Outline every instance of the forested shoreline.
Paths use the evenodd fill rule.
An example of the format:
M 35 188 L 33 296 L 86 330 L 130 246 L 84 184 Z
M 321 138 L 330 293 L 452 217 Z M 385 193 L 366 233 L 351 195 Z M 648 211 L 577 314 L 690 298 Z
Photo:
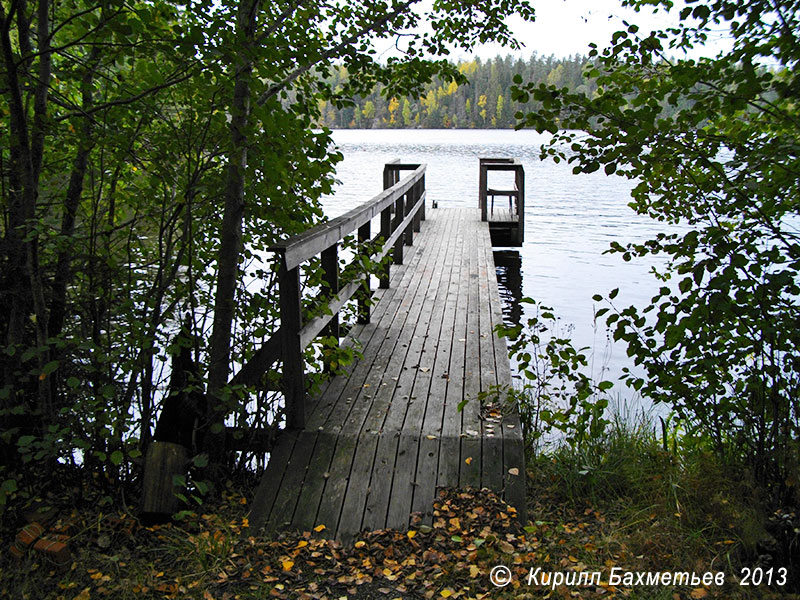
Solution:
M 513 76 L 520 75 L 525 81 L 568 89 L 572 92 L 594 94 L 597 88 L 595 79 L 586 77 L 584 69 L 589 59 L 585 56 L 576 54 L 568 57 L 544 56 L 534 53 L 527 59 L 514 57 L 510 55 L 484 60 L 479 58 L 454 62 L 453 66 L 470 81 L 463 83 L 439 78 L 425 85 L 418 97 L 387 95 L 386 86 L 378 85 L 369 94 L 357 96 L 347 105 L 337 108 L 335 102 L 321 100 L 319 124 L 332 128 L 508 128 L 516 125 L 515 113 L 524 107 L 512 99 Z M 341 89 L 349 77 L 346 67 L 337 66 L 327 80 L 333 89 Z

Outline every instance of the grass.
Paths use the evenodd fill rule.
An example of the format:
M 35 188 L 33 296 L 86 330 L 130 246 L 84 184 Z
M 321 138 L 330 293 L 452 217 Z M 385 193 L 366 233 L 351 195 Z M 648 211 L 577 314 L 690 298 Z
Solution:
M 741 587 L 734 576 L 743 567 L 757 567 L 757 546 L 766 528 L 756 489 L 741 475 L 701 452 L 678 454 L 666 451 L 647 420 L 614 419 L 603 438 L 576 449 L 563 444 L 531 459 L 528 472 L 528 523 L 516 524 L 513 510 L 487 490 L 450 490 L 438 499 L 432 524 L 413 523 L 410 531 L 365 532 L 353 546 L 344 547 L 325 538 L 326 530 L 262 537 L 250 531 L 247 514 L 251 488 L 231 483 L 213 505 L 207 504 L 203 512 L 163 526 L 144 527 L 130 507 L 120 506 L 104 511 L 89 502 L 80 512 L 62 505 L 58 520 L 50 525 L 66 532 L 73 559 L 60 569 L 32 551 L 19 560 L 4 552 L 0 558 L 0 597 L 40 599 L 111 598 L 115 600 L 187 598 L 223 600 L 266 598 L 616 598 L 670 600 L 698 598 L 794 598 L 785 587 Z M 608 576 L 614 566 L 624 572 L 726 572 L 725 586 L 612 586 Z M 551 587 L 526 583 L 534 568 L 547 572 L 600 571 L 600 585 Z M 496 564 L 508 566 L 514 578 L 509 586 L 495 589 L 488 576 Z M 7 548 L 18 530 L 19 522 L 2 530 L 2 548 Z

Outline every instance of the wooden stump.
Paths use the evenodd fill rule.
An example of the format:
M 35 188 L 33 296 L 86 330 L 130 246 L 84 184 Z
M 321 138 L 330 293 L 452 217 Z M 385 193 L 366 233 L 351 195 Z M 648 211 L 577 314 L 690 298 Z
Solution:
M 142 506 L 143 513 L 151 515 L 171 516 L 179 509 L 179 500 L 175 495 L 184 491 L 180 486 L 173 485 L 173 476 L 178 475 L 185 476 L 188 457 L 188 451 L 184 446 L 169 442 L 155 441 L 150 444 L 148 449 L 145 463 L 143 485 Z

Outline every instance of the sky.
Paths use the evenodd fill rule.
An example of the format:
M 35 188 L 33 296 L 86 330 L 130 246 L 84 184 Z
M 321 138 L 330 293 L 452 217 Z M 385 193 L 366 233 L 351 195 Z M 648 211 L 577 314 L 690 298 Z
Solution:
M 589 43 L 594 42 L 600 47 L 609 42 L 614 32 L 623 28 L 623 20 L 627 19 L 638 24 L 642 30 L 662 27 L 670 22 L 668 17 L 661 11 L 657 17 L 650 12 L 636 13 L 630 9 L 622 9 L 619 0 L 540 0 L 532 2 L 536 13 L 536 21 L 532 23 L 525 22 L 520 18 L 512 17 L 507 20 L 508 24 L 525 47 L 522 51 L 523 56 L 528 56 L 534 51 L 545 56 L 552 54 L 558 57 L 564 57 L 574 54 L 589 54 Z M 498 45 L 485 45 L 477 50 L 476 55 L 486 58 L 510 52 Z
M 521 51 L 513 52 L 497 44 L 489 44 L 478 47 L 471 55 L 453 53 L 451 59 L 469 59 L 477 56 L 483 59 L 510 54 L 527 58 L 535 51 L 540 55 L 562 57 L 577 54 L 587 55 L 590 49 L 588 43 L 595 42 L 601 50 L 610 40 L 614 32 L 624 28 L 623 20 L 638 24 L 642 33 L 676 24 L 677 16 L 684 4 L 682 0 L 675 0 L 675 6 L 669 14 L 660 9 L 655 15 L 652 9 L 644 10 L 638 13 L 622 6 L 620 0 L 530 0 L 536 11 L 536 21 L 530 24 L 517 17 L 510 17 L 506 21 L 524 47 Z M 721 37 L 717 40 L 713 40 L 703 49 L 699 49 L 692 54 L 693 59 L 701 55 L 713 56 L 730 45 Z

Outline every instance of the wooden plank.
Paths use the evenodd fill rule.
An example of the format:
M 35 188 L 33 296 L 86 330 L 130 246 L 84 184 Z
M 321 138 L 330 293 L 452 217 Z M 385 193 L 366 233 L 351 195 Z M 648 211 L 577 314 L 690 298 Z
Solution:
M 471 487 L 476 488 L 481 488 L 481 457 L 482 449 L 480 436 L 465 434 L 461 441 L 459 486 L 463 488 Z
M 434 221 L 429 241 L 432 245 L 426 251 L 428 259 L 425 265 L 416 267 L 421 276 L 412 295 L 406 326 L 401 329 L 394 345 L 387 344 L 380 351 L 375 362 L 385 366 L 382 384 L 376 394 L 364 424 L 365 431 L 381 431 L 401 428 L 419 362 L 418 352 L 428 335 L 428 328 L 430 321 L 431 303 L 426 300 L 431 290 L 439 289 L 442 273 L 441 265 L 438 261 L 440 255 L 447 251 L 447 238 L 439 228 L 444 223 Z
M 361 273 L 343 288 L 338 289 L 338 276 L 336 284 L 337 294 L 328 300 L 323 300 L 327 305 L 326 314 L 319 315 L 309 320 L 299 331 L 301 349 L 305 349 L 313 339 L 317 337 L 324 328 L 335 321 L 338 329 L 339 311 L 353 295 L 358 295 L 358 324 L 366 324 L 370 322 L 370 308 L 366 300 L 372 297 L 369 288 L 370 276 L 365 273 Z M 398 230 L 394 232 L 384 244 L 383 249 L 371 256 L 371 260 L 380 260 L 391 251 L 395 242 L 402 236 L 407 236 L 413 223 L 413 215 L 409 214 L 398 226 Z M 370 231 L 370 224 L 368 223 L 359 228 L 359 241 L 363 243 L 369 239 Z M 325 256 L 331 249 L 323 250 L 323 264 L 325 261 Z M 413 211 L 418 211 L 419 207 L 415 206 Z
M 495 207 L 488 216 L 488 222 L 491 224 L 499 223 L 506 224 L 516 224 L 518 220 L 516 215 L 504 207 Z
M 348 435 L 339 435 L 334 453 L 331 462 L 329 473 L 325 486 L 317 515 L 317 523 L 326 526 L 325 535 L 333 537 L 337 530 L 355 452 L 357 437 Z
M 503 433 L 503 494 L 505 501 L 516 508 L 520 522 L 524 523 L 526 518 L 526 475 L 524 451 L 520 422 L 518 414 L 513 413 L 505 416 L 502 423 Z
M 441 438 L 437 435 L 428 434 L 420 437 L 415 473 L 412 486 L 413 494 L 410 504 L 410 513 L 420 513 L 424 524 L 432 524 L 433 510 L 432 504 L 436 493 L 439 468 L 441 445 L 440 447 Z M 452 457 L 444 456 L 443 460 L 452 460 Z
M 330 314 L 322 314 L 308 321 L 299 331 L 300 345 L 304 350 L 311 342 L 315 338 L 322 332 L 324 328 L 334 322 L 335 318 L 338 327 L 338 313 L 351 297 L 364 288 L 364 283 L 369 277 L 365 274 L 361 274 L 339 291 L 336 296 L 327 302 Z
M 296 431 L 284 431 L 279 437 L 272 452 L 264 474 L 261 479 L 254 498 L 251 504 L 249 517 L 251 526 L 255 532 L 261 530 L 268 520 L 276 497 L 280 488 L 285 472 L 288 461 L 300 432 Z
M 460 435 L 462 431 L 462 413 L 457 409 L 464 397 L 465 379 L 466 375 L 467 323 L 469 312 L 475 308 L 470 302 L 470 294 L 471 280 L 469 251 L 461 253 L 466 259 L 461 261 L 458 295 L 459 303 L 454 322 L 452 348 L 443 415 L 440 445 L 440 457 L 437 475 L 437 488 L 457 487 L 459 483 L 460 461 Z M 471 236 L 467 237 L 472 241 Z
M 440 335 L 443 329 L 446 308 L 449 304 L 451 311 L 457 286 L 453 286 L 452 275 L 456 261 L 460 259 L 453 248 L 455 244 L 451 241 L 444 256 L 444 262 L 441 266 L 441 280 L 438 286 L 426 295 L 425 303 L 431 303 L 430 323 L 426 335 L 423 339 L 416 373 L 411 393 L 411 399 L 404 420 L 403 431 L 414 430 L 420 432 L 429 401 L 443 401 L 432 397 L 431 388 L 434 372 L 439 364 L 439 375 L 447 371 L 440 366 L 449 362 L 450 344 L 440 344 Z M 444 332 L 446 337 L 452 332 L 445 328 Z
M 439 446 L 440 458 L 437 470 L 437 480 L 436 489 L 447 488 L 455 488 L 459 486 L 460 466 L 460 437 L 447 435 L 441 437 Z
M 297 503 L 298 497 L 297 491 L 301 486 L 305 477 L 313 452 L 317 437 L 316 432 L 302 431 L 295 444 L 290 458 L 287 463 L 285 472 L 267 523 L 267 530 L 274 531 L 288 528 L 291 524 Z
M 483 164 L 483 160 L 481 160 L 479 166 L 479 207 L 481 214 L 481 221 L 487 221 L 487 172 L 486 168 Z
M 442 293 L 442 285 L 447 249 L 447 243 L 443 242 L 436 257 L 430 256 L 424 267 L 427 272 L 431 272 L 430 284 L 416 300 L 421 308 L 412 338 L 408 341 L 406 357 L 397 381 L 395 396 L 384 419 L 382 427 L 384 431 L 402 430 L 408 412 L 415 403 L 424 402 L 424 398 L 418 398 L 415 391 L 416 379 L 430 367 L 420 363 L 425 341 L 433 335 L 431 327 L 434 309 L 437 303 L 437 295 Z M 443 229 L 432 229 L 431 234 L 437 234 L 441 240 L 447 240 L 453 224 L 442 218 Z
M 494 491 L 501 496 L 503 495 L 503 435 L 501 429 L 502 423 L 497 423 L 495 429 L 488 431 L 485 430 L 481 438 L 481 452 L 482 456 L 481 475 L 481 487 L 486 487 Z
M 468 328 L 473 342 L 468 347 L 467 364 L 471 366 L 471 377 L 465 383 L 465 391 L 469 391 L 469 400 L 465 408 L 462 420 L 461 458 L 460 483 L 462 487 L 481 487 L 482 483 L 481 478 L 483 470 L 482 439 L 486 432 L 480 418 L 481 402 L 478 397 L 479 392 L 486 391 L 493 382 L 487 380 L 486 350 L 491 347 L 485 310 L 487 278 L 487 271 L 482 246 L 489 245 L 486 240 L 487 226 L 475 224 L 475 238 L 479 241 L 470 248 L 471 273 L 475 274 L 470 292 L 471 307 L 468 316 Z
M 413 477 L 414 477 L 420 438 L 418 434 L 410 434 L 400 433 L 397 455 L 392 483 L 392 487 L 387 516 L 386 527 L 402 530 L 408 528 L 414 484 Z
M 302 531 L 310 531 L 318 524 L 317 515 L 324 488 L 329 475 L 330 464 L 336 445 L 337 437 L 324 432 L 318 432 L 313 455 L 310 461 L 303 480 L 301 489 L 293 491 L 298 495 L 297 507 L 292 518 L 292 528 Z
M 416 472 L 412 512 L 423 514 L 423 522 L 428 523 L 432 522 L 432 502 L 436 494 L 440 457 L 440 445 L 446 401 L 452 349 L 454 342 L 454 327 L 463 290 L 462 279 L 469 275 L 464 266 L 463 254 L 465 245 L 472 243 L 461 219 L 458 219 L 460 225 L 456 230 L 455 238 L 448 243 L 448 258 L 445 269 L 447 276 L 447 288 L 441 322 L 435 345 L 432 345 L 430 335 L 423 356 L 426 351 L 434 352 L 433 363 L 424 414 L 420 424 L 421 439 Z M 456 215 L 461 217 L 463 213 L 459 211 Z M 445 456 L 444 461 L 453 459 Z M 425 361 L 421 358 L 420 365 Z
M 394 474 L 400 435 L 399 432 L 388 432 L 379 436 L 370 483 L 366 490 L 366 498 L 362 524 L 362 530 L 374 530 L 386 528 L 388 508 L 392 490 L 392 483 Z
M 376 453 L 379 436 L 373 433 L 369 433 L 359 436 L 348 484 L 344 499 L 341 517 L 338 527 L 339 539 L 346 544 L 360 531 L 366 505 L 368 492 L 372 483 L 371 479 Z
M 473 244 L 465 257 L 469 261 L 470 283 L 468 289 L 468 304 L 465 352 L 465 367 L 463 389 L 463 396 L 466 402 L 461 413 L 461 428 L 460 435 L 476 435 L 480 430 L 480 403 L 478 396 L 481 389 L 480 366 L 480 354 L 479 289 L 479 268 L 477 247 Z M 465 457 L 462 456 L 462 464 Z

